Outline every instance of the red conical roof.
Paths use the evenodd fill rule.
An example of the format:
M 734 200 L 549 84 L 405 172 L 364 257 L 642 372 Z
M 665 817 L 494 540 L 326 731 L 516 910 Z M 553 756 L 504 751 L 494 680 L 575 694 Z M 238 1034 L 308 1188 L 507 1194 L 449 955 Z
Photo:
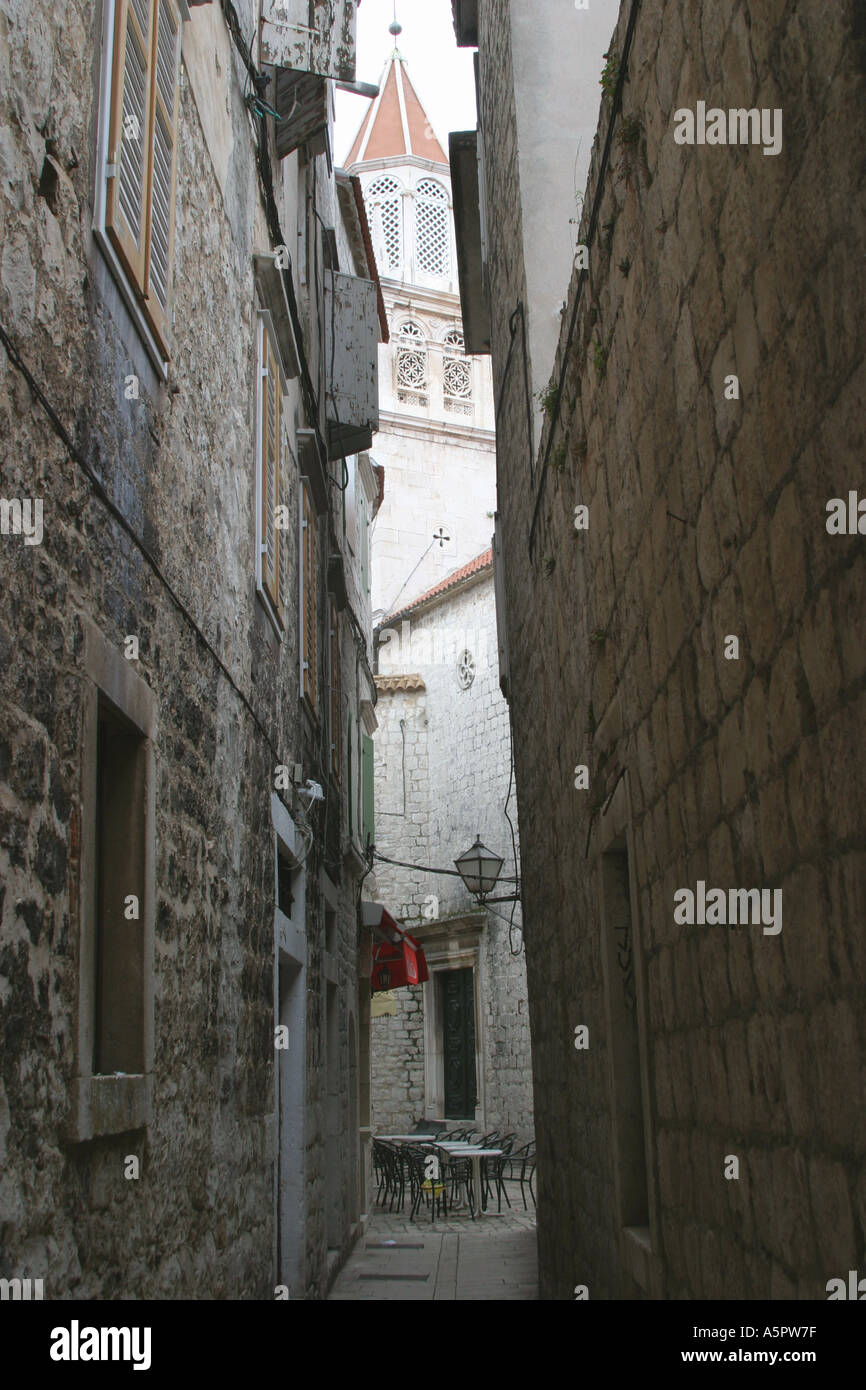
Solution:
M 359 163 L 400 156 L 417 156 L 445 165 L 449 163 L 406 71 L 405 61 L 396 51 L 388 63 L 378 96 L 365 117 L 345 162 L 346 169 Z

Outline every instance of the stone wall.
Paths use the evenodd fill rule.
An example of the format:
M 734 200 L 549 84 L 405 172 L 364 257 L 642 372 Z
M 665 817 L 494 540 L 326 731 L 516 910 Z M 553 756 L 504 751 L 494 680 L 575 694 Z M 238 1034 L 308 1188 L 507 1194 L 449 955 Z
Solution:
M 0 1272 L 44 1278 L 46 1298 L 272 1298 L 274 1293 L 274 837 L 270 807 L 276 762 L 319 767 L 321 734 L 299 711 L 297 633 L 293 624 L 280 644 L 255 594 L 255 309 L 252 252 L 268 249 L 239 65 L 217 6 L 195 10 L 183 38 L 187 77 L 181 96 L 175 247 L 175 322 L 168 382 L 159 382 L 92 235 L 102 8 L 70 0 L 59 23 L 54 6 L 8 0 L 0 17 L 2 322 L 101 485 L 129 524 L 123 529 L 62 445 L 5 352 L 0 352 L 2 496 L 44 498 L 44 542 L 26 549 L 18 536 L 0 538 L 0 845 L 0 984 L 3 1078 L 0 1087 Z M 78 859 L 82 825 L 83 635 L 87 616 L 120 653 L 128 633 L 140 640 L 136 670 L 157 701 L 156 800 L 155 1040 L 153 1122 L 145 1129 L 79 1143 L 70 1141 L 79 963 Z M 308 859 L 308 958 L 307 1293 L 324 1294 L 326 1278 L 323 1118 L 323 938 L 317 845 Z M 340 1060 L 347 1079 L 349 1010 L 355 1011 L 357 935 L 353 884 L 344 874 L 339 890 Z M 346 1148 L 341 1227 L 347 1242 L 357 1168 Z M 141 1160 L 138 1180 L 123 1176 L 130 1153 Z M 125 398 L 128 374 L 139 379 L 139 399 Z M 252 33 L 251 8 L 241 3 L 241 28 Z M 299 182 L 296 155 L 285 187 Z M 284 225 L 297 225 L 292 200 Z M 130 529 L 154 559 L 147 563 Z
M 446 868 L 480 836 L 485 844 L 504 858 L 503 875 L 514 876 L 511 834 L 503 809 L 509 789 L 510 737 L 508 708 L 499 690 L 493 577 L 490 571 L 469 587 L 394 625 L 379 651 L 380 685 L 375 744 L 377 850 L 389 858 Z M 478 958 L 482 1064 L 485 1075 L 485 1125 L 532 1133 L 531 1059 L 520 905 L 516 905 L 510 932 L 511 904 L 500 904 L 484 918 Z M 424 1071 L 423 1007 L 433 1007 L 432 993 L 419 988 L 394 991 L 397 1013 L 373 1020 L 373 1119 L 380 1132 L 403 1132 L 407 1122 L 422 1118 Z M 462 919 L 474 906 L 461 880 L 380 863 L 376 875 L 383 901 L 425 940 L 437 922 Z M 468 649 L 475 660 L 475 678 L 466 690 L 458 682 L 458 658 Z M 421 677 L 423 690 L 391 690 L 387 679 L 402 672 Z M 509 813 L 517 833 L 516 797 L 512 786 Z M 508 893 L 513 886 L 504 882 L 497 892 Z
M 519 354 L 503 385 L 509 315 L 523 294 L 506 0 L 483 0 L 481 7 L 481 119 L 485 128 L 495 380 L 505 399 L 497 425 L 524 883 L 539 1155 L 539 1250 L 543 1297 L 571 1298 L 578 1283 L 594 1298 L 824 1298 L 827 1281 L 858 1265 L 866 1234 L 862 1172 L 864 827 L 862 785 L 864 570 L 860 537 L 828 534 L 826 504 L 861 484 L 864 389 L 864 30 L 855 3 L 774 0 L 720 7 L 665 0 L 640 3 L 619 114 L 604 97 L 579 238 L 589 244 L 589 273 L 572 279 L 535 477 L 527 460 Z M 628 851 L 648 1196 L 649 1251 L 626 1233 L 617 1191 L 618 1140 L 611 1094 L 612 1032 L 603 975 L 601 877 L 604 847 Z M 784 111 L 783 150 L 675 143 L 673 112 L 697 103 Z M 702 880 L 710 887 L 782 889 L 783 928 L 678 925 L 673 894 Z M 624 0 L 611 52 L 621 55 L 632 2 Z M 606 836 L 615 805 L 626 810 L 619 839 Z M 576 790 L 574 769 L 589 766 L 589 790 Z M 574 1049 L 576 1026 L 589 1027 L 589 1048 Z M 588 507 L 588 530 L 575 529 L 577 505 Z M 601 156 L 610 120 L 615 123 L 606 169 Z M 739 1158 L 739 1178 L 725 1177 L 727 1155 Z M 739 398 L 726 398 L 727 377 L 739 377 Z

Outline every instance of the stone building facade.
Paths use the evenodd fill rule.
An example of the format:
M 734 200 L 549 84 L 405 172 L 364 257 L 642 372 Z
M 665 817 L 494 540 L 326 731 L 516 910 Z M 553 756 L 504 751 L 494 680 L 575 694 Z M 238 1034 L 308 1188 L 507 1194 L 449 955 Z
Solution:
M 375 423 L 377 340 L 385 329 L 360 187 L 329 162 L 333 81 L 352 79 L 352 3 L 328 0 L 292 56 L 267 4 L 260 42 L 258 3 L 111 0 L 55 6 L 6 0 L 0 18 L 0 259 L 2 498 L 0 654 L 0 1274 L 43 1279 L 46 1298 L 263 1298 L 324 1296 L 330 1269 L 349 1248 L 365 1205 L 364 1165 L 369 1105 L 369 946 L 359 934 L 359 886 L 367 869 L 360 747 L 375 726 L 367 536 L 358 519 L 374 508 L 379 486 L 366 452 Z M 322 326 L 336 324 L 337 357 Z
M 478 45 L 483 237 L 477 204 L 458 207 L 465 313 L 489 331 L 498 401 L 499 520 L 506 563 L 507 659 L 519 796 L 538 1144 L 538 1233 L 543 1298 L 827 1298 L 829 1281 L 862 1264 L 866 1221 L 863 1157 L 864 814 L 863 810 L 864 588 L 863 541 L 849 515 L 862 479 L 864 372 L 864 205 L 861 152 L 866 131 L 866 52 L 857 4 L 777 0 L 720 7 L 663 0 L 626 0 L 594 76 L 601 105 L 576 245 L 588 248 L 561 289 L 566 301 L 555 359 L 532 362 L 532 380 L 547 382 L 540 438 L 528 437 L 517 305 L 527 305 L 527 207 L 521 160 L 515 0 L 454 0 L 458 42 Z M 569 8 L 559 42 L 580 52 L 583 11 Z M 470 137 L 452 143 L 464 188 L 471 186 Z M 715 144 L 684 141 L 716 107 Z M 738 144 L 720 143 L 732 108 Z
M 515 854 L 519 854 L 508 707 L 499 689 L 492 552 L 488 551 L 392 619 L 379 636 L 377 731 L 375 740 L 376 848 L 384 858 L 447 869 L 478 837 L 505 860 L 497 893 L 514 892 Z M 531 1052 L 520 903 L 477 908 L 461 879 L 380 863 L 377 868 L 378 889 L 423 946 L 432 977 L 428 983 L 399 990 L 373 1002 L 371 1032 L 373 1125 L 379 1132 L 402 1133 L 419 1119 L 472 1120 L 483 1130 L 515 1131 L 525 1140 L 532 1136 Z M 461 1051 L 460 1028 L 471 1033 L 470 1095 L 461 1097 L 460 1083 L 450 1086 L 449 1068 L 456 1069 Z M 467 1029 L 465 1001 L 459 998 L 457 972 L 471 971 L 471 1023 Z M 455 1017 L 450 1034 L 445 1020 L 448 1009 Z
M 380 424 L 372 454 L 382 471 L 383 497 L 372 535 L 372 590 L 377 632 L 377 730 L 374 745 L 377 853 L 387 858 L 448 869 L 478 835 L 506 860 L 505 876 L 516 877 L 517 829 L 508 710 L 499 688 L 495 598 L 490 540 L 495 506 L 494 406 L 489 359 L 466 355 L 461 318 L 449 164 L 397 48 L 384 67 L 379 96 L 360 127 L 345 163 L 363 188 L 389 323 L 389 342 L 379 348 Z M 417 1118 L 475 1119 L 485 1130 L 500 1126 L 529 1138 L 532 1130 L 531 1063 L 520 908 L 511 904 L 479 911 L 460 880 L 377 862 L 379 897 L 423 944 L 432 980 L 373 998 L 371 1034 L 373 1126 L 380 1132 L 404 1132 Z

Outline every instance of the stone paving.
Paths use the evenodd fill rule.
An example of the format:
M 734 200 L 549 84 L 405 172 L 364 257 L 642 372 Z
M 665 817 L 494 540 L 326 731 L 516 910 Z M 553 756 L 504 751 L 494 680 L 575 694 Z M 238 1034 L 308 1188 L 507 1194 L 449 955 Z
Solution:
M 465 1208 L 431 1222 L 429 1210 L 410 1222 L 408 1199 L 403 1212 L 373 1209 L 367 1229 L 339 1275 L 328 1298 L 335 1300 L 403 1301 L 462 1300 L 538 1300 L 535 1209 L 524 1212 L 519 1192 L 510 1193 L 512 1208 L 497 1214 L 495 1201 L 490 1212 L 473 1222 Z

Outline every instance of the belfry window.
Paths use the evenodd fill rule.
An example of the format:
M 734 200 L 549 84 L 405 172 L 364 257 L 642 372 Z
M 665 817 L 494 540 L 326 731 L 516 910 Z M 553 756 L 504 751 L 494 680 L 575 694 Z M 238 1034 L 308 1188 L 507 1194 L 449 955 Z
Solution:
M 429 179 L 421 179 L 417 185 L 415 205 L 416 235 L 416 262 L 419 270 L 436 277 L 445 278 L 449 277 L 451 265 L 449 237 L 449 208 L 447 191 L 438 183 Z
M 443 374 L 444 400 L 445 409 L 454 413 L 468 415 L 473 414 L 471 361 L 465 355 L 463 334 L 457 329 L 448 331 L 444 338 Z
M 407 321 L 399 328 L 396 358 L 397 394 L 399 402 L 424 406 L 428 405 L 428 358 L 425 335 L 421 327 L 414 321 Z
M 370 216 L 373 242 L 380 273 L 386 275 L 391 272 L 400 274 L 403 263 L 403 218 L 401 185 L 392 176 L 383 176 L 372 183 L 367 190 L 366 201 Z

